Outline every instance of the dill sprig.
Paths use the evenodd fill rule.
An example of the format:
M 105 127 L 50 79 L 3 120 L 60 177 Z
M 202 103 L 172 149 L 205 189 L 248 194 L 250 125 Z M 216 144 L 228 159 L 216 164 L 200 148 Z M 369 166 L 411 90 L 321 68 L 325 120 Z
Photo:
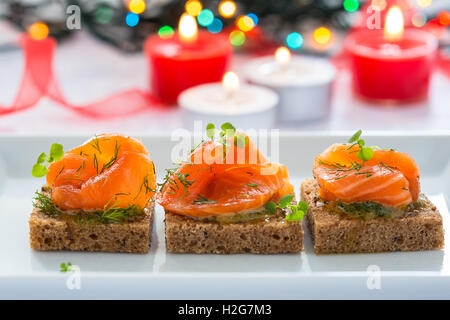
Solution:
M 380 162 L 379 164 L 380 168 L 382 166 L 389 170 L 389 171 L 393 172 L 394 169 L 398 169 L 396 167 L 392 167 L 387 165 L 383 162 Z
M 352 153 L 356 153 L 358 159 L 362 161 L 359 164 L 357 161 L 351 162 L 350 166 L 345 166 L 338 163 L 328 163 L 319 159 L 319 164 L 328 167 L 327 169 L 335 172 L 336 178 L 333 180 L 339 180 L 349 176 L 350 174 L 359 175 L 365 175 L 367 179 L 375 174 L 371 171 L 360 171 L 363 169 L 366 162 L 373 158 L 374 154 L 374 149 L 381 149 L 375 146 L 369 147 L 365 147 L 365 141 L 360 138 L 363 130 L 359 130 L 347 141 L 350 145 L 345 149 Z M 389 166 L 383 162 L 379 162 L 378 165 L 381 169 L 383 167 L 392 172 L 396 167 Z M 393 149 L 382 149 L 387 150 L 394 151 Z M 352 150 L 353 148 L 357 148 L 356 150 Z
M 227 147 L 230 145 L 229 140 L 230 138 L 234 139 L 234 145 L 240 148 L 244 148 L 248 143 L 248 137 L 243 134 L 236 134 L 236 128 L 231 123 L 227 122 L 221 125 L 220 130 L 217 129 L 213 123 L 209 123 L 206 127 L 206 136 L 212 141 L 217 141 L 223 145 L 223 161 L 225 162 L 227 154 Z M 195 183 L 195 180 L 189 180 L 189 173 L 184 173 L 178 172 L 181 167 L 192 165 L 195 165 L 189 161 L 181 161 L 176 163 L 177 167 L 170 169 L 166 169 L 166 173 L 162 183 L 158 183 L 158 190 L 166 192 L 170 194 L 174 194 L 182 188 L 184 189 L 184 194 L 186 197 L 189 193 L 189 187 Z M 203 140 L 191 150 L 191 154 L 206 142 Z M 216 138 L 217 132 L 219 137 Z M 211 166 L 208 170 L 212 170 Z
M 158 190 L 154 190 L 149 186 L 148 177 L 149 174 L 147 173 L 143 180 L 141 184 L 138 192 L 135 198 L 133 199 L 137 199 L 141 193 L 144 188 L 146 194 L 150 192 L 156 193 L 157 191 Z
M 216 201 L 207 199 L 207 198 L 200 194 L 199 193 L 196 199 L 195 199 L 193 203 L 196 204 L 215 204 L 218 202 Z
M 80 166 L 76 171 L 76 172 L 75 176 L 79 176 L 85 171 L 86 167 L 86 162 L 84 159 L 81 166 L 80 164 Z
M 106 170 L 110 168 L 116 161 L 118 156 L 119 148 L 117 140 L 116 139 L 114 154 L 110 160 L 105 164 L 103 166 L 101 170 L 100 174 L 104 172 Z
M 114 198 L 112 198 L 104 207 L 103 209 L 92 212 L 78 212 L 75 217 L 75 222 L 98 222 L 103 224 L 114 223 L 120 223 L 128 221 L 132 221 L 143 215 L 143 209 L 136 205 L 131 205 L 127 207 L 119 207 L 119 201 L 115 199 L 114 204 L 110 205 Z M 61 216 L 67 214 L 58 209 L 52 201 L 50 196 L 49 196 L 43 192 L 36 191 L 33 206 L 43 213 L 53 216 Z
M 60 212 L 56 207 L 49 196 L 48 196 L 43 193 L 37 191 L 36 190 L 34 199 L 33 206 L 38 209 L 42 212 L 47 214 L 51 216 L 56 216 L 60 214 Z
M 135 217 L 142 214 L 143 211 L 136 205 L 131 205 L 127 207 L 123 208 L 118 206 L 120 201 L 116 200 L 110 207 L 109 205 L 112 199 L 104 206 L 103 211 L 96 211 L 96 215 L 98 218 L 99 222 L 106 224 L 111 222 L 115 223 L 119 223 L 130 220 Z
M 95 137 L 90 144 L 91 146 L 101 154 L 102 152 L 100 148 L 99 140 L 96 134 Z
M 185 196 L 189 194 L 189 187 L 196 181 L 188 179 L 189 175 L 188 173 L 184 174 L 176 171 L 180 168 L 173 168 L 171 169 L 166 169 L 166 174 L 164 178 L 162 183 L 158 183 L 159 190 L 170 189 L 168 192 L 170 194 L 174 194 L 183 186 Z
M 98 160 L 95 153 L 94 152 L 93 163 L 94 167 L 98 176 L 99 173 L 98 166 Z

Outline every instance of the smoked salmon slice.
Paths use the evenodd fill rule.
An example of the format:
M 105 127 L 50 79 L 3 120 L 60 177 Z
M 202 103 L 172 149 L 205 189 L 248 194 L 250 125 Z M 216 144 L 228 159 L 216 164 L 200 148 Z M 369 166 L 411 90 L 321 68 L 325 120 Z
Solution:
M 89 140 L 82 145 L 66 152 L 61 160 L 51 163 L 48 169 L 46 180 L 52 191 L 52 201 L 59 208 L 63 210 L 101 210 L 109 206 L 124 207 L 135 206 L 143 209 L 156 192 L 156 176 L 153 161 L 148 157 L 148 152 L 139 140 L 129 137 L 116 134 L 102 134 Z
M 373 156 L 365 162 L 357 157 L 357 144 L 334 144 L 316 157 L 313 169 L 313 174 L 319 185 L 319 198 L 330 201 L 339 200 L 347 203 L 371 201 L 390 207 L 402 207 L 417 201 L 420 191 L 420 171 L 412 157 L 405 153 L 389 150 L 382 150 L 373 148 Z
M 245 136 L 248 142 L 244 147 L 238 147 L 233 143 L 233 139 L 229 138 L 225 144 L 214 141 L 205 142 L 191 153 L 189 159 L 178 168 L 169 172 L 160 192 L 157 196 L 158 202 L 168 211 L 182 215 L 200 218 L 249 212 L 260 209 L 269 201 L 278 199 L 293 192 L 293 187 L 289 181 L 287 168 L 281 164 L 269 163 L 247 136 Z

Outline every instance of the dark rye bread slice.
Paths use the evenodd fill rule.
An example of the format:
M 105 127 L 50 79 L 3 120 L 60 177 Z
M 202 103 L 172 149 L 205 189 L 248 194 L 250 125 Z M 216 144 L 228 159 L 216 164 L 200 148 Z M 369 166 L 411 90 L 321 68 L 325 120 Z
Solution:
M 284 212 L 278 210 L 274 217 L 267 220 L 237 223 L 228 223 L 226 224 L 208 221 L 201 221 L 166 211 L 165 216 L 165 223 L 166 245 L 168 252 L 173 253 L 189 253 L 204 254 L 208 253 L 223 254 L 253 253 L 258 254 L 270 254 L 293 253 L 300 252 L 302 248 L 303 231 L 301 221 L 286 221 Z
M 378 218 L 365 220 L 353 218 L 327 211 L 324 207 L 317 206 L 316 199 L 318 185 L 315 179 L 305 179 L 300 187 L 301 199 L 307 202 L 309 206 L 306 221 L 314 243 L 315 254 L 348 253 L 367 253 L 397 251 L 413 251 L 439 249 L 444 247 L 444 234 L 441 216 L 436 206 L 418 213 L 396 218 Z
M 55 217 L 47 215 L 35 207 L 29 219 L 30 237 L 30 247 L 35 250 L 47 251 L 62 250 L 100 252 L 148 253 L 150 247 L 151 237 L 152 223 L 154 212 L 154 202 L 150 201 L 148 205 L 144 210 L 144 218 L 131 222 L 103 224 L 99 222 L 78 222 L 60 217 Z

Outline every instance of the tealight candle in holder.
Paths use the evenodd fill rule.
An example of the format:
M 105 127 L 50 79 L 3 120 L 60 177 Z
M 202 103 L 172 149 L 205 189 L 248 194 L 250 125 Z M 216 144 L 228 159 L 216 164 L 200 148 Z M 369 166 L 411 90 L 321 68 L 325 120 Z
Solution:
M 280 101 L 278 107 L 278 118 L 280 122 L 296 122 L 320 119 L 326 117 L 329 113 L 332 83 L 336 74 L 335 68 L 327 61 L 323 59 L 295 56 L 291 56 L 289 49 L 282 47 L 277 49 L 274 57 L 265 57 L 256 59 L 248 64 L 244 70 L 247 79 L 250 83 L 264 86 L 273 89 L 278 93 Z
M 349 35 L 346 42 L 345 47 L 349 54 L 351 64 L 354 93 L 359 97 L 377 102 L 398 103 L 405 103 L 423 100 L 428 97 L 430 79 L 437 51 L 438 41 L 431 33 L 418 29 L 404 29 L 404 21 L 401 9 L 396 6 L 391 6 L 386 16 L 384 30 L 361 30 Z
M 178 103 L 183 111 L 183 119 L 187 128 L 192 129 L 195 121 L 201 121 L 205 123 L 211 122 L 216 123 L 231 122 L 237 127 L 244 129 L 269 129 L 273 127 L 275 118 L 275 108 L 279 100 L 277 95 L 271 90 L 258 86 L 245 84 L 241 86 L 238 76 L 233 72 L 226 72 L 221 83 L 215 83 L 200 85 L 186 90 L 179 96 Z
M 150 68 L 150 82 L 153 94 L 162 101 L 168 104 L 176 103 L 178 95 L 187 88 L 200 84 L 220 81 L 227 68 L 228 63 L 232 54 L 232 49 L 230 44 L 228 38 L 220 34 L 214 34 L 203 31 L 198 31 L 195 18 L 187 14 L 183 14 L 180 19 L 178 32 L 172 36 L 162 38 L 157 35 L 149 37 L 146 42 L 144 50 L 149 62 Z

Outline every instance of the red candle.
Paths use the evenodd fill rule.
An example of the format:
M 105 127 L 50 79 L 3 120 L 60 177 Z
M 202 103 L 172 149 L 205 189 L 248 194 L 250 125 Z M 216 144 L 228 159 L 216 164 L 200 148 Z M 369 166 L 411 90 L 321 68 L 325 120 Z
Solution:
M 388 13 L 384 30 L 366 30 L 358 31 L 348 37 L 346 47 L 350 55 L 353 79 L 352 83 L 354 92 L 360 97 L 372 100 L 398 103 L 416 101 L 427 99 L 430 79 L 437 50 L 437 39 L 427 32 L 416 29 L 403 29 L 403 22 L 400 10 L 392 14 Z
M 168 104 L 175 103 L 179 94 L 186 89 L 200 84 L 212 82 L 219 82 L 227 69 L 228 62 L 232 53 L 231 46 L 227 38 L 221 35 L 204 32 L 197 32 L 196 22 L 191 20 L 191 16 L 183 15 L 180 21 L 179 32 L 169 38 L 162 38 L 158 36 L 152 36 L 146 41 L 145 50 L 150 66 L 150 80 L 152 91 L 155 96 Z

